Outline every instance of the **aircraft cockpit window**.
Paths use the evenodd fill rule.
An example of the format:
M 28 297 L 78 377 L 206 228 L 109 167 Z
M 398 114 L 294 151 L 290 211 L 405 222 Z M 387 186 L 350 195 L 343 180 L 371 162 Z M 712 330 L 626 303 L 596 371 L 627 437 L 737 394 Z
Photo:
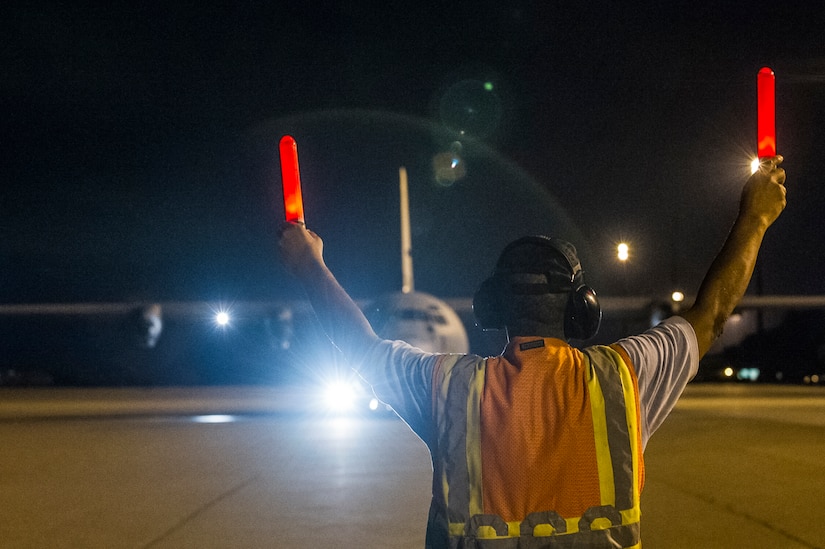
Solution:
M 397 317 L 402 320 L 411 321 L 424 321 L 429 323 L 433 323 L 441 325 L 446 325 L 448 322 L 445 316 L 439 313 L 435 313 L 431 311 L 416 309 L 402 309 L 397 312 Z
M 403 309 L 398 312 L 398 317 L 403 320 L 420 320 L 427 321 L 429 315 L 424 311 L 413 309 Z

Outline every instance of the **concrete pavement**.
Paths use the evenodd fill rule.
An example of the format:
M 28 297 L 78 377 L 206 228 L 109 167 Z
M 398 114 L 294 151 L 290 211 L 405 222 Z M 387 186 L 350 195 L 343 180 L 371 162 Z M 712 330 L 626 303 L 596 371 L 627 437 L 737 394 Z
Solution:
M 0 548 L 313 548 L 333 545 L 344 548 L 422 548 L 430 485 L 430 464 L 425 447 L 399 420 L 302 414 L 311 396 L 295 389 L 222 387 L 186 389 L 0 389 Z M 645 548 L 825 548 L 825 527 L 820 506 L 825 499 L 822 465 L 825 448 L 825 393 L 821 388 L 730 385 L 692 385 L 670 419 L 652 438 L 646 452 L 647 480 L 643 496 L 643 536 Z

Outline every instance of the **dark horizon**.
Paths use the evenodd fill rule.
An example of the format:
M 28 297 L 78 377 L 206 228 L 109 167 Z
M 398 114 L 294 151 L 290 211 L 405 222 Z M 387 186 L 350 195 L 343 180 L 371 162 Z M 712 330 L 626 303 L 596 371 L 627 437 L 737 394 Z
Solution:
M 175 3 L 157 12 L 138 7 L 103 10 L 45 2 L 10 10 L 3 24 L 7 41 L 3 100 L 8 119 L 4 164 L 7 180 L 0 193 L 4 207 L 0 302 L 263 299 L 295 294 L 275 258 L 274 233 L 282 214 L 276 149 L 279 136 L 289 131 L 298 141 L 308 222 L 325 240 L 329 261 L 353 295 L 364 297 L 400 287 L 397 216 L 397 167 L 409 168 L 417 287 L 443 297 L 470 296 L 506 241 L 532 231 L 570 238 L 579 247 L 590 283 L 605 295 L 660 294 L 677 288 L 692 294 L 730 226 L 755 142 L 755 78 L 765 64 L 776 70 L 778 149 L 787 159 L 789 206 L 767 237 L 760 260 L 764 293 L 825 294 L 821 214 L 825 200 L 819 189 L 818 145 L 822 140 L 825 63 L 816 17 L 783 5 L 767 8 L 651 6 L 635 9 L 593 5 L 560 9 L 523 3 L 404 7 L 332 6 L 320 18 L 310 6 L 258 6 L 255 2 L 193 9 Z M 451 184 L 440 183 L 433 162 L 444 154 L 458 157 L 467 172 Z M 612 256 L 618 240 L 631 242 L 631 261 L 620 267 Z

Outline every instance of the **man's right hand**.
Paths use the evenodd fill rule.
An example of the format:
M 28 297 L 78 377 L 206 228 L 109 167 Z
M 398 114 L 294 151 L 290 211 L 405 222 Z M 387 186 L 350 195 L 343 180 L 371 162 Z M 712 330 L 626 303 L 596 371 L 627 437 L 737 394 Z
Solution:
M 740 202 L 740 216 L 753 217 L 768 227 L 777 219 L 784 209 L 786 204 L 785 171 L 780 166 L 783 160 L 781 156 L 762 159 L 759 168 L 749 179 L 743 189 Z
M 323 241 L 319 236 L 300 223 L 285 222 L 278 227 L 278 244 L 281 260 L 287 270 L 301 283 L 324 330 L 333 343 L 343 352 L 344 356 L 355 364 L 379 340 L 363 313 L 337 281 L 323 260 Z
M 694 326 L 700 357 L 706 353 L 714 341 L 721 333 L 726 321 L 744 294 L 752 276 L 761 243 L 767 229 L 780 215 L 786 205 L 785 172 L 779 165 L 783 159 L 779 156 L 762 160 L 760 167 L 747 181 L 741 193 L 739 214 L 721 250 L 714 260 L 700 288 L 694 305 L 681 315 Z

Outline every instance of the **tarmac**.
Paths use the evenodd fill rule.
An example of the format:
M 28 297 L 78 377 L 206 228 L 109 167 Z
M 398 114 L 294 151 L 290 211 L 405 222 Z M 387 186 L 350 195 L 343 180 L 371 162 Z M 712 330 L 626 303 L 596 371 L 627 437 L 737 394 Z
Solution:
M 335 416 L 321 412 L 308 389 L 293 387 L 204 387 L 133 389 L 0 389 L 0 548 L 312 548 L 334 546 L 345 548 L 422 548 L 432 473 L 426 448 L 403 423 L 391 417 Z M 820 506 L 825 499 L 825 388 L 742 384 L 693 384 L 663 427 L 653 436 L 647 448 L 642 530 L 645 548 L 825 548 L 825 527 Z

